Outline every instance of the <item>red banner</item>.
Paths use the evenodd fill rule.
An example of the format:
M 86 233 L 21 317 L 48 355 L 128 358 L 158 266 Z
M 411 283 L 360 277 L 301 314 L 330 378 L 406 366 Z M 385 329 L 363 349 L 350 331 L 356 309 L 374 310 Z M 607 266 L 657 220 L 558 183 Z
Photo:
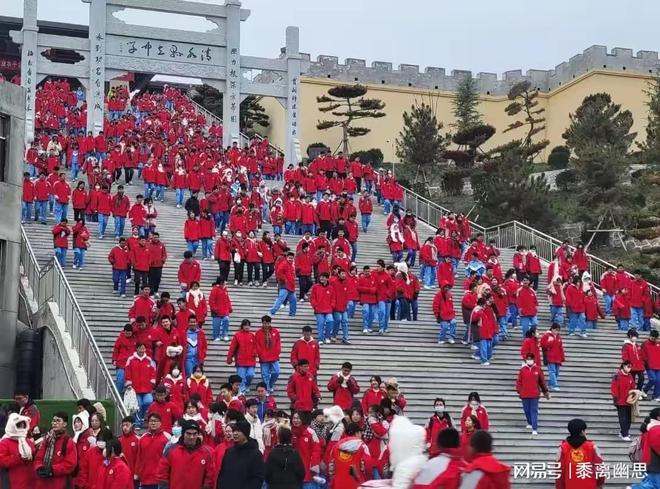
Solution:
M 17 57 L 0 56 L 0 70 L 20 71 L 21 60 Z

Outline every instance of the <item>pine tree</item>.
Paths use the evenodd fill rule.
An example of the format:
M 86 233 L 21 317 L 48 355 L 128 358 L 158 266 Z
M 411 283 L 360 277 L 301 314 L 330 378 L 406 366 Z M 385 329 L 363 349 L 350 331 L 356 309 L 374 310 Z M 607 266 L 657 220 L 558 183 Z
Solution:
M 453 114 L 456 121 L 451 125 L 458 131 L 465 131 L 482 124 L 481 115 L 477 109 L 479 103 L 477 82 L 470 76 L 465 76 L 457 84 L 455 97 L 452 101 L 453 109 Z
M 646 140 L 642 143 L 638 143 L 638 146 L 641 151 L 641 161 L 648 164 L 660 165 L 660 70 L 658 70 L 654 78 L 650 83 L 646 93 L 648 97 L 646 104 L 648 108 L 648 120 L 646 128 Z
M 368 118 L 380 118 L 386 115 L 383 111 L 385 103 L 378 99 L 368 99 L 364 97 L 369 89 L 362 85 L 341 85 L 328 89 L 328 95 L 317 97 L 320 112 L 328 112 L 335 116 L 335 120 L 324 120 L 317 123 L 317 129 L 324 130 L 340 126 L 342 133 L 341 145 L 345 154 L 349 154 L 349 138 L 363 136 L 369 133 L 372 129 L 352 126 L 354 121 Z
M 262 97 L 251 96 L 245 97 L 247 98 L 240 104 L 240 115 L 241 127 L 246 134 L 251 137 L 256 133 L 255 126 L 259 126 L 265 128 L 270 126 L 269 116 L 266 112 L 264 107 L 259 102 Z
M 415 167 L 415 178 L 413 183 L 417 183 L 421 175 L 423 183 L 428 183 L 427 171 L 436 167 L 440 161 L 447 142 L 441 132 L 443 124 L 439 122 L 432 107 L 424 103 L 417 103 L 411 107 L 411 112 L 403 111 L 404 126 L 396 140 L 396 156 L 404 163 Z

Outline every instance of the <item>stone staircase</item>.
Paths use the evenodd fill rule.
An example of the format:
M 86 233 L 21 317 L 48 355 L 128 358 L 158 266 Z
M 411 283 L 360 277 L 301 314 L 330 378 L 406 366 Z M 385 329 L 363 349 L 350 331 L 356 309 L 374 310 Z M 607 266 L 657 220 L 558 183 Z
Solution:
M 491 366 L 485 368 L 471 359 L 469 348 L 460 344 L 437 345 L 437 326 L 431 312 L 431 304 L 435 291 L 421 290 L 418 322 L 393 322 L 387 335 L 362 336 L 360 307 L 350 325 L 352 345 L 331 344 L 323 347 L 319 381 L 324 397 L 322 405 L 329 405 L 331 398 L 325 387 L 330 376 L 336 372 L 343 361 L 351 361 L 362 390 L 368 387 L 369 375 L 378 374 L 383 378 L 396 377 L 409 403 L 405 413 L 418 423 L 424 423 L 432 413 L 434 397 L 443 397 L 453 418 L 458 419 L 469 392 L 478 391 L 489 412 L 498 455 L 508 463 L 553 463 L 558 444 L 566 435 L 566 424 L 572 417 L 583 417 L 589 426 L 588 435 L 596 441 L 607 464 L 628 463 L 627 452 L 628 444 L 617 439 L 618 423 L 609 392 L 610 379 L 618 367 L 623 336 L 610 319 L 601 322 L 597 331 L 589 333 L 588 340 L 573 336 L 564 338 L 567 360 L 560 377 L 561 392 L 553 393 L 551 400 L 541 402 L 539 435 L 533 438 L 527 429 L 520 401 L 515 392 L 515 380 L 520 364 L 520 328 L 516 329 L 507 341 L 496 346 Z M 125 322 L 132 300 L 118 298 L 112 294 L 111 270 L 106 258 L 113 244 L 111 222 L 104 240 L 99 240 L 95 222 L 89 224 L 92 239 L 84 270 L 71 269 L 72 253 L 70 249 L 66 275 L 111 371 L 110 357 L 114 340 Z M 169 259 L 164 270 L 161 291 L 170 291 L 175 299 L 178 289 L 176 275 L 185 247 L 182 230 L 186 211 L 174 208 L 174 194 L 168 191 L 165 203 L 158 203 L 157 229 L 168 248 Z M 288 358 L 292 343 L 300 336 L 301 326 L 315 326 L 310 304 L 299 304 L 297 317 L 289 318 L 284 309 L 274 317 L 274 325 L 281 330 L 283 344 L 281 376 L 276 389 L 278 406 L 288 408 L 285 392 L 286 382 L 292 371 Z M 233 334 L 242 318 L 249 318 L 257 328 L 260 316 L 267 313 L 276 296 L 276 288 L 273 282 L 267 289 L 229 286 L 234 309 L 230 327 Z M 384 237 L 385 216 L 377 209 L 368 233 L 360 235 L 357 262 L 360 267 L 390 256 Z M 235 369 L 225 364 L 228 343 L 210 341 L 206 372 L 216 390 Z M 52 257 L 51 218 L 48 226 L 32 223 L 26 225 L 26 232 L 39 261 L 44 264 Z M 218 270 L 216 262 L 204 261 L 203 266 L 203 288 L 207 294 Z M 549 309 L 545 294 L 538 293 L 541 304 L 539 318 L 542 332 L 549 326 Z M 502 267 L 506 270 L 511 264 L 512 250 L 502 250 Z M 515 485 L 526 483 L 533 487 L 549 485 L 551 480 L 521 480 Z M 420 243 L 435 230 L 420 223 Z M 127 193 L 131 199 L 142 190 L 141 184 L 127 187 Z M 646 414 L 653 403 L 645 400 L 641 411 Z M 299 237 L 285 236 L 292 248 Z M 457 289 L 455 303 L 459 308 L 461 291 Z M 640 420 L 635 420 L 632 432 L 636 434 Z M 210 322 L 206 322 L 206 334 L 210 338 Z M 624 487 L 624 480 L 617 479 L 618 487 Z M 258 368 L 253 386 L 259 379 Z M 464 331 L 459 319 L 459 331 Z

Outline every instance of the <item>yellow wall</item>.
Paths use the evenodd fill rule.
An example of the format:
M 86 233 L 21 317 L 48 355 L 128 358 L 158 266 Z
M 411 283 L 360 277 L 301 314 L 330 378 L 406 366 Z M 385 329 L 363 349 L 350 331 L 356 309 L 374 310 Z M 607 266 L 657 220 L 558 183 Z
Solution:
M 538 134 L 535 139 L 549 138 L 550 146 L 539 158 L 544 159 L 551 148 L 563 143 L 561 135 L 569 123 L 569 114 L 574 112 L 586 95 L 601 92 L 609 92 L 615 103 L 621 104 L 623 110 L 631 110 L 635 121 L 633 130 L 638 132 L 638 140 L 643 140 L 647 114 L 645 90 L 651 77 L 643 75 L 605 71 L 592 71 L 550 92 L 539 94 L 539 107 L 545 108 L 546 130 Z M 393 145 L 403 125 L 402 115 L 417 100 L 434 106 L 439 120 L 443 122 L 445 130 L 451 130 L 453 93 L 404 87 L 369 85 L 367 97 L 381 99 L 386 105 L 387 116 L 379 119 L 368 119 L 358 124 L 370 128 L 371 132 L 365 136 L 350 139 L 351 151 L 380 148 L 385 156 L 385 161 L 397 161 Z M 303 156 L 308 145 L 317 142 L 325 143 L 334 150 L 338 147 L 341 137 L 339 128 L 319 132 L 316 128 L 317 121 L 327 116 L 319 111 L 316 97 L 325 94 L 329 88 L 338 84 L 336 81 L 303 77 L 301 87 L 301 111 L 299 115 Z M 524 136 L 525 132 L 522 128 L 504 134 L 503 130 L 515 119 L 507 116 L 504 110 L 509 101 L 506 97 L 482 95 L 479 109 L 484 121 L 497 129 L 497 133 L 489 142 L 487 149 Z M 271 125 L 265 133 L 274 145 L 285 147 L 285 111 L 275 99 L 265 97 L 261 102 L 271 118 Z

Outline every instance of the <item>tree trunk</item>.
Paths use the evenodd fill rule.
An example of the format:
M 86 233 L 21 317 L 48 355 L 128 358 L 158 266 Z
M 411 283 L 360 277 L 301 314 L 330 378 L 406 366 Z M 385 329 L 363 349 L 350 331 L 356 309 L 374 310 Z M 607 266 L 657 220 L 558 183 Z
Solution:
M 348 147 L 348 131 L 347 133 L 348 126 L 345 125 L 341 127 L 343 132 L 342 141 L 342 146 L 344 155 L 348 155 L 349 150 Z

